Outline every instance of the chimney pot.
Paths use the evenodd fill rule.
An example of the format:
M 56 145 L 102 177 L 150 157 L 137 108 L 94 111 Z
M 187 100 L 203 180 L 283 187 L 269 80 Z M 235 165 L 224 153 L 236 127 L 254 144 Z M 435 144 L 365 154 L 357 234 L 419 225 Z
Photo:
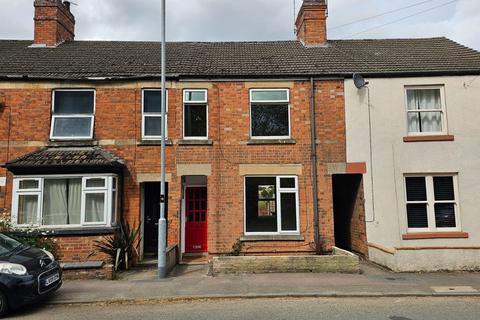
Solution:
M 296 20 L 296 33 L 297 39 L 307 46 L 319 46 L 327 44 L 327 22 L 326 24 L 328 6 L 326 0 L 304 0 Z
M 35 10 L 34 17 L 34 46 L 41 47 L 54 47 L 64 42 L 73 41 L 75 36 L 75 19 L 70 10 L 70 1 L 54 0 L 35 0 L 34 3 Z
M 63 3 L 66 8 L 70 13 L 71 11 L 70 12 L 71 2 L 69 1 L 63 1 Z

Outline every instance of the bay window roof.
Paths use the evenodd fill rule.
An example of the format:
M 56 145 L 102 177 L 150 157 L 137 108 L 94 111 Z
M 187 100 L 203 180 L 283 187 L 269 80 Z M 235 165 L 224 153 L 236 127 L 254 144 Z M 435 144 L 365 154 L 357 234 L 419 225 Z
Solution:
M 102 148 L 98 147 L 70 147 L 68 148 L 45 148 L 25 155 L 6 163 L 5 167 L 11 172 L 18 175 L 37 174 L 52 174 L 85 173 L 121 173 L 125 165 L 123 160 Z

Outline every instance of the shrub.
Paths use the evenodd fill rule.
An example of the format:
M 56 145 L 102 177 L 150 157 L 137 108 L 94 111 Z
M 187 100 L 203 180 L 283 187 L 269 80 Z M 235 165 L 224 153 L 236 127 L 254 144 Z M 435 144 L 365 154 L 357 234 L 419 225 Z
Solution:
M 50 252 L 57 258 L 57 246 L 56 241 L 57 240 L 48 235 L 52 232 L 35 229 L 26 229 L 18 230 L 12 229 L 12 231 L 6 233 L 10 236 L 22 243 L 37 248 L 46 250 Z
M 241 253 L 243 246 L 243 244 L 240 239 L 237 239 L 235 243 L 233 244 L 231 253 L 229 253 L 233 256 L 239 256 Z
M 122 222 L 118 231 L 114 235 L 105 237 L 100 241 L 95 241 L 94 245 L 99 251 L 109 255 L 114 265 L 116 271 L 120 269 L 128 270 L 135 253 L 138 255 L 137 246 L 139 241 L 140 224 L 137 228 L 134 223 L 133 229 L 127 222 Z
M 27 228 L 16 228 L 12 227 L 10 222 L 10 218 L 4 214 L 0 218 L 0 232 L 1 232 L 11 237 L 24 244 L 51 252 L 56 257 L 57 249 L 56 240 L 51 237 L 51 232 L 34 228 L 33 227 Z

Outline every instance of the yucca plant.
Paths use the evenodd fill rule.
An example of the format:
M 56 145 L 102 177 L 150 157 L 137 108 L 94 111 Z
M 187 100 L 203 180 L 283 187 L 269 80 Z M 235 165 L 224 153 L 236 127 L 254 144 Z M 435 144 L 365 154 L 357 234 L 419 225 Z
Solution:
M 110 256 L 114 264 L 115 271 L 120 269 L 129 270 L 129 262 L 132 261 L 134 254 L 138 254 L 136 246 L 139 241 L 140 225 L 135 228 L 136 222 L 132 229 L 127 222 L 121 221 L 119 230 L 114 235 L 105 237 L 102 240 L 94 242 L 94 246 L 100 251 Z

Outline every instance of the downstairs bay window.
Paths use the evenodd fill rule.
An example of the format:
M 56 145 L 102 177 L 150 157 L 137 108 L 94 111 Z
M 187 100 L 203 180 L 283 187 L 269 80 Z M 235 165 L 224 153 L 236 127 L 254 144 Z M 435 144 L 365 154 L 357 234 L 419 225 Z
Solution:
M 118 177 L 113 175 L 91 176 L 71 176 L 18 177 L 14 179 L 12 218 L 13 224 L 18 227 L 41 227 L 62 228 L 90 226 L 110 226 L 115 224 L 118 211 Z
M 275 177 L 245 177 L 245 234 L 299 234 L 299 228 L 298 182 L 296 176 L 279 176 Z

